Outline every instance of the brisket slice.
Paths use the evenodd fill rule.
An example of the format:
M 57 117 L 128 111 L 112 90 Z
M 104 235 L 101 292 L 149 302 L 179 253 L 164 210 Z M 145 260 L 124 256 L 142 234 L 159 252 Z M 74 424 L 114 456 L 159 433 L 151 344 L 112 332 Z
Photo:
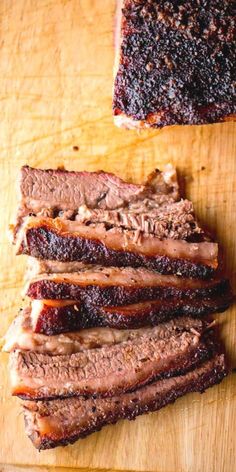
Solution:
M 100 264 L 104 266 L 130 267 L 138 267 L 142 266 L 166 274 L 176 274 L 189 277 L 200 278 L 208 278 L 214 273 L 218 265 L 218 244 L 206 241 L 193 243 L 181 240 L 166 239 L 161 240 L 153 235 L 116 227 L 108 229 L 102 224 L 88 226 L 74 221 L 64 221 L 59 219 L 27 217 L 18 235 L 17 253 L 29 255 L 41 259 L 57 260 L 63 262 L 78 261 L 90 264 Z
M 194 299 L 183 299 L 176 297 L 165 300 L 155 300 L 120 306 L 115 307 L 111 306 L 101 307 L 90 304 L 86 306 L 77 301 L 69 301 L 66 305 L 64 300 L 32 300 L 31 307 L 24 310 L 24 317 L 30 320 L 30 325 L 33 332 L 48 335 L 52 335 L 94 327 L 107 327 L 119 329 L 130 329 L 143 327 L 149 325 L 153 326 L 178 316 L 189 316 L 199 318 L 206 315 L 224 311 L 229 307 L 231 300 L 231 294 L 224 293 L 221 295 L 210 298 Z
M 37 449 L 47 449 L 59 446 L 65 446 L 96 431 L 109 424 L 113 424 L 122 419 L 134 420 L 139 415 L 160 409 L 168 404 L 173 402 L 179 397 L 191 392 L 203 392 L 208 388 L 222 381 L 227 374 L 227 369 L 223 355 L 218 354 L 192 371 L 180 376 L 157 381 L 141 388 L 131 393 L 123 393 L 119 396 L 108 398 L 72 398 L 61 400 L 30 402 L 24 402 L 25 424 L 27 434 Z
M 124 268 L 120 270 L 117 268 L 104 268 L 96 267 L 93 269 L 70 274 L 42 274 L 30 280 L 26 286 L 25 290 L 25 294 L 34 299 L 49 299 L 56 300 L 60 299 L 69 300 L 79 300 L 87 305 L 110 306 L 117 306 L 137 303 L 141 301 L 156 300 L 160 299 L 164 301 L 175 298 L 189 302 L 192 299 L 200 299 L 207 298 L 211 299 L 217 296 L 227 296 L 230 292 L 230 288 L 228 280 L 220 279 L 214 279 L 207 281 L 191 279 L 186 279 L 175 276 L 164 276 L 154 272 L 143 269 Z
M 113 174 L 102 172 L 71 172 L 64 170 L 44 170 L 31 168 L 27 166 L 23 166 L 21 170 L 20 181 L 20 201 L 17 216 L 17 221 L 14 230 L 14 234 L 18 231 L 24 217 L 32 213 L 36 215 L 54 217 L 59 216 L 66 219 L 75 219 L 80 206 L 85 205 L 89 208 L 94 209 L 113 210 L 126 207 L 130 204 L 145 199 L 150 199 L 161 203 L 172 201 L 179 199 L 179 189 L 177 179 L 176 171 L 171 165 L 167 165 L 162 173 L 157 169 L 150 175 L 145 185 L 137 185 L 126 182 Z
M 236 100 L 234 84 L 235 78 L 235 3 L 230 1 L 210 0 L 199 2 L 194 0 L 173 2 L 149 0 L 118 0 L 118 17 L 117 36 L 113 107 L 116 125 L 128 128 L 160 127 L 177 124 L 200 124 L 217 122 L 235 118 L 236 110 Z
M 168 377 L 184 373 L 194 367 L 201 361 L 212 356 L 212 352 L 217 348 L 210 331 L 205 334 L 190 327 L 182 327 L 174 333 L 168 324 L 162 328 L 161 339 L 158 328 L 153 328 L 152 333 L 144 334 L 139 338 L 113 345 L 89 350 L 69 355 L 52 356 L 31 351 L 15 351 L 10 354 L 10 368 L 12 388 L 12 394 L 27 399 L 36 399 L 64 397 L 82 395 L 88 395 L 110 396 L 132 390 L 148 383 L 155 379 Z
M 6 352 L 11 352 L 17 349 L 25 351 L 33 351 L 51 355 L 68 355 L 90 349 L 100 348 L 104 346 L 110 346 L 133 340 L 155 335 L 157 339 L 164 339 L 176 334 L 184 330 L 189 330 L 200 333 L 210 327 L 208 322 L 187 317 L 174 319 L 164 324 L 159 324 L 156 328 L 148 327 L 128 330 L 128 329 L 121 330 L 110 328 L 97 327 L 68 333 L 50 336 L 42 334 L 36 333 L 32 330 L 29 310 L 24 313 L 18 315 L 12 323 L 7 332 L 4 339 L 5 343 L 2 350 Z

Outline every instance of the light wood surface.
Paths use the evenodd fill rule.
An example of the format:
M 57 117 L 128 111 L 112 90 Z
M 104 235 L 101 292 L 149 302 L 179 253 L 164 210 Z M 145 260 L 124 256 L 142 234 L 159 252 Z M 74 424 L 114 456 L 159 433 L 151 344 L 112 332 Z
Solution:
M 68 169 L 81 170 L 105 169 L 135 182 L 142 182 L 145 176 L 156 167 L 162 168 L 165 163 L 171 162 L 177 166 L 185 182 L 187 196 L 193 200 L 199 217 L 216 234 L 224 249 L 228 271 L 235 289 L 236 277 L 236 200 L 236 125 L 232 123 L 200 127 L 175 127 L 158 131 L 146 131 L 141 134 L 135 132 L 116 129 L 113 124 L 111 109 L 112 70 L 114 57 L 113 36 L 115 1 L 108 0 L 1 0 L 0 5 L 0 61 L 1 99 L 0 118 L 1 212 L 1 245 L 0 272 L 1 302 L 0 335 L 3 335 L 21 303 L 20 294 L 23 282 L 24 258 L 15 256 L 7 238 L 7 226 L 15 210 L 16 201 L 15 184 L 17 173 L 22 164 L 45 168 L 63 165 Z M 236 375 L 232 375 L 219 386 L 202 395 L 191 395 L 157 413 L 142 417 L 133 422 L 123 421 L 69 447 L 38 453 L 25 435 L 19 401 L 11 398 L 7 378 L 7 354 L 0 355 L 0 460 L 2 471 L 38 470 L 35 466 L 42 466 L 41 472 L 53 470 L 57 467 L 96 469 L 135 470 L 163 472 L 234 472 L 236 444 Z M 222 331 L 232 365 L 236 365 L 235 308 L 218 317 L 223 321 Z

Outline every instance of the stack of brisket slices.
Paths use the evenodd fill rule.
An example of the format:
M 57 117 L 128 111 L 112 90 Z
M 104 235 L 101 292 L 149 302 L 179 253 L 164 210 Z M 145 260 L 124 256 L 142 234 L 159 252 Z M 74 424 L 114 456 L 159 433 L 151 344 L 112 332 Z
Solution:
M 224 354 L 216 337 L 214 323 L 203 316 L 225 310 L 231 302 L 231 293 L 228 281 L 220 277 L 218 258 L 218 246 L 199 226 L 195 218 L 191 202 L 180 198 L 176 171 L 169 164 L 164 171 L 153 172 L 145 185 L 136 185 L 124 182 L 114 175 L 102 172 L 70 172 L 63 170 L 41 170 L 23 167 L 21 171 L 20 187 L 21 197 L 16 222 L 12 229 L 14 242 L 18 254 L 30 255 L 24 293 L 29 299 L 29 303 L 14 321 L 5 338 L 5 350 L 10 352 L 10 371 L 13 394 L 23 398 L 26 431 L 36 447 L 42 449 L 68 444 L 122 418 L 132 419 L 143 413 L 157 410 L 188 392 L 201 391 L 221 381 L 227 372 Z

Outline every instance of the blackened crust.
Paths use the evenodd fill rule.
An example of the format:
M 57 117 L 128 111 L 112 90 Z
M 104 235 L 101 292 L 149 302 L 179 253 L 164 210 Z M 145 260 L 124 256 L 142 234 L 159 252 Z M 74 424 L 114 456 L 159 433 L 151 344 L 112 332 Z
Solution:
M 147 402 L 139 404 L 136 400 L 136 392 L 133 393 L 129 402 L 122 404 L 122 398 L 116 397 L 116 401 L 113 404 L 113 409 L 111 409 L 104 414 L 100 414 L 94 411 L 93 420 L 82 426 L 78 424 L 74 431 L 70 433 L 64 433 L 64 437 L 57 437 L 57 434 L 52 432 L 47 434 L 42 435 L 34 428 L 34 419 L 35 415 L 34 411 L 29 411 L 25 410 L 25 424 L 28 434 L 35 446 L 40 450 L 52 448 L 59 446 L 65 446 L 69 444 L 73 444 L 76 440 L 83 438 L 94 432 L 101 430 L 103 426 L 116 423 L 122 419 L 134 420 L 139 415 L 159 410 L 168 404 L 173 403 L 180 397 L 188 393 L 195 392 L 203 393 L 208 388 L 216 384 L 220 383 L 227 374 L 227 369 L 225 364 L 219 363 L 214 366 L 209 366 L 198 376 L 194 378 L 187 378 L 176 384 L 175 388 L 172 387 L 156 395 L 151 396 Z
M 169 1 L 124 0 L 122 32 L 122 38 L 120 63 L 115 82 L 113 105 L 115 115 L 123 114 L 137 121 L 142 121 L 153 127 L 162 127 L 166 125 L 181 124 L 198 124 L 211 123 L 224 120 L 229 116 L 236 113 L 236 101 L 234 84 L 235 78 L 235 47 L 234 43 L 235 31 L 235 9 L 234 2 L 217 0 L 198 1 L 194 0 L 169 2 Z M 158 120 L 151 119 L 153 114 L 158 114 Z
M 105 266 L 128 267 L 144 267 L 158 272 L 162 274 L 177 274 L 185 277 L 206 279 L 211 277 L 214 273 L 214 269 L 207 265 L 184 259 L 176 259 L 165 256 L 146 256 L 141 254 L 125 251 L 119 251 L 108 248 L 104 244 L 97 240 L 87 239 L 77 236 L 64 236 L 44 226 L 32 228 L 27 229 L 26 235 L 27 243 L 24 239 L 18 252 L 41 259 L 55 260 L 63 262 L 74 261 L 80 261 L 90 264 L 96 264 Z
M 148 308 L 136 313 L 132 313 L 122 312 L 122 307 L 113 308 L 110 312 L 108 307 L 106 310 L 97 308 L 95 311 L 96 326 L 107 326 L 113 328 L 123 329 L 138 328 L 148 325 L 155 326 L 162 322 L 170 320 L 173 318 L 181 316 L 190 316 L 196 318 L 198 318 L 218 312 L 223 312 L 231 305 L 229 300 L 220 299 L 210 300 L 204 299 L 200 301 L 197 300 L 181 301 L 177 299 L 172 301 L 174 302 L 163 301 L 156 306 L 149 305 Z
M 211 299 L 195 300 L 180 300 L 177 298 L 171 301 L 157 301 L 146 304 L 140 303 L 140 308 L 132 309 L 133 305 L 114 307 L 100 307 L 91 305 L 83 306 L 78 306 L 74 305 L 61 307 L 51 307 L 45 304 L 39 315 L 34 330 L 35 332 L 48 335 L 52 335 L 94 327 L 107 327 L 121 329 L 126 329 L 137 328 L 149 325 L 154 326 L 162 322 L 167 321 L 175 317 L 184 315 L 199 318 L 206 315 L 224 311 L 229 307 L 230 299 L 224 296 Z
M 37 299 L 66 299 L 83 301 L 86 305 L 111 306 L 116 306 L 130 304 L 148 300 L 154 300 L 161 298 L 163 301 L 172 298 L 188 301 L 188 303 L 193 299 L 212 298 L 219 295 L 228 297 L 230 290 L 229 281 L 224 279 L 214 282 L 204 287 L 193 289 L 187 289 L 170 286 L 139 287 L 111 286 L 88 285 L 88 286 L 79 285 L 67 282 L 58 282 L 51 279 L 42 279 L 29 283 L 27 294 L 30 298 Z
M 37 321 L 34 327 L 34 332 L 43 334 L 47 335 L 51 335 L 63 333 L 71 331 L 76 331 L 84 328 L 96 326 L 100 326 L 102 325 L 96 324 L 96 320 L 93 320 L 92 309 L 89 315 L 83 306 L 76 304 L 62 307 L 52 307 L 45 304 L 41 310 L 38 316 Z

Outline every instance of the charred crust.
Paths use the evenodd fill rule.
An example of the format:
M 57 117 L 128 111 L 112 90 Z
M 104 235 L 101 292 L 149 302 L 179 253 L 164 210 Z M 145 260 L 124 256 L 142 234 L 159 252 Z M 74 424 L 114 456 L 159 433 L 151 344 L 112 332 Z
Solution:
M 230 298 L 227 296 L 220 297 L 210 300 L 206 299 L 200 300 L 182 300 L 176 299 L 171 302 L 170 301 L 150 305 L 146 308 L 130 314 L 126 311 L 122 311 L 122 306 L 115 309 L 104 308 L 95 306 L 90 303 L 77 309 L 72 306 L 57 308 L 45 306 L 40 314 L 35 328 L 35 332 L 50 335 L 58 334 L 81 329 L 95 327 L 107 327 L 121 329 L 127 329 L 143 327 L 147 325 L 155 326 L 160 323 L 182 315 L 198 318 L 218 312 L 223 312 L 230 306 Z
M 161 297 L 163 301 L 167 300 L 172 297 L 190 302 L 190 300 L 206 298 L 212 298 L 218 295 L 222 296 L 228 294 L 230 291 L 229 281 L 223 279 L 206 287 L 194 289 L 181 289 L 173 286 L 161 287 L 139 287 L 135 288 L 120 286 L 107 286 L 109 287 L 95 285 L 81 286 L 70 283 L 56 282 L 52 280 L 43 279 L 31 283 L 28 288 L 27 294 L 30 298 L 37 299 L 65 299 L 80 300 L 87 304 L 102 306 L 120 306 L 128 304 L 137 303 L 141 301 L 154 300 Z
M 166 275 L 171 274 L 177 274 L 185 277 L 206 279 L 212 277 L 215 271 L 212 267 L 192 261 L 184 259 L 176 259 L 165 256 L 147 256 L 132 252 L 112 250 L 98 240 L 86 239 L 76 236 L 65 237 L 47 227 L 40 226 L 39 228 L 31 228 L 26 231 L 27 242 L 22 242 L 20 253 L 41 259 L 57 260 L 62 262 L 77 261 L 81 261 L 85 263 L 97 264 L 105 266 L 128 267 L 144 267 Z
M 228 116 L 236 113 L 235 78 L 235 7 L 234 2 L 230 1 L 211 0 L 166 1 L 125 0 L 123 10 L 121 54 L 119 69 L 115 81 L 115 89 L 113 101 L 114 115 L 122 113 L 136 120 L 146 120 L 154 114 L 160 114 L 158 122 L 150 122 L 148 126 L 159 127 L 176 124 L 198 124 L 211 123 L 224 120 Z
M 60 308 L 56 307 L 45 306 L 41 311 L 39 316 L 34 330 L 35 332 L 45 334 L 50 336 L 51 335 L 64 333 L 70 331 L 74 331 L 79 330 L 84 328 L 96 326 L 96 322 L 90 314 L 90 318 L 87 312 L 84 307 L 79 306 L 78 308 L 76 305 L 61 307 Z

